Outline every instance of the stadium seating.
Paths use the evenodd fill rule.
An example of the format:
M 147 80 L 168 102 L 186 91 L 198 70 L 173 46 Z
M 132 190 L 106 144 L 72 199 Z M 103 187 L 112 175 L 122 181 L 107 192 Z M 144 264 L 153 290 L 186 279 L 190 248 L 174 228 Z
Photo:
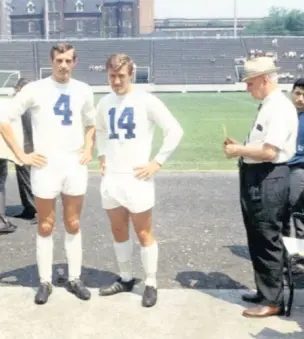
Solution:
M 9 71 L 20 71 L 21 75 L 32 79 L 36 78 L 35 68 L 37 64 L 35 58 L 34 44 L 26 42 L 3 42 L 0 40 L 0 87 L 5 85 L 9 88 L 12 84 L 12 81 L 16 82 L 16 77 L 11 77 Z M 2 71 L 8 71 L 8 73 L 1 72 Z
M 242 55 L 243 51 L 240 39 L 175 39 L 173 40 L 155 40 L 153 50 L 154 72 L 154 82 L 158 84 L 191 84 L 226 83 L 226 78 L 229 74 L 235 79 L 235 74 L 234 57 Z
M 282 67 L 282 81 L 293 82 L 295 77 L 303 76 L 304 72 L 299 68 L 299 64 L 304 64 L 304 60 L 300 57 L 304 52 L 304 39 L 299 37 L 286 37 L 278 38 L 277 46 L 273 44 L 273 37 L 243 37 L 235 39 L 231 37 L 177 38 L 160 37 L 153 39 L 117 39 L 75 40 L 70 42 L 76 46 L 79 59 L 75 72 L 75 77 L 92 85 L 105 85 L 107 81 L 104 70 L 105 62 L 109 55 L 119 52 L 125 52 L 132 57 L 141 73 L 141 78 L 147 72 L 149 82 L 157 84 L 215 84 L 233 83 L 237 81 L 242 70 L 242 65 L 235 66 L 235 59 L 250 56 L 251 50 L 258 50 L 263 53 L 274 53 L 278 59 L 277 64 Z M 50 74 L 49 53 L 52 42 L 41 41 L 13 42 L 1 41 L 0 46 L 0 70 L 20 70 L 21 75 L 34 80 Z M 290 57 L 290 52 L 297 54 Z

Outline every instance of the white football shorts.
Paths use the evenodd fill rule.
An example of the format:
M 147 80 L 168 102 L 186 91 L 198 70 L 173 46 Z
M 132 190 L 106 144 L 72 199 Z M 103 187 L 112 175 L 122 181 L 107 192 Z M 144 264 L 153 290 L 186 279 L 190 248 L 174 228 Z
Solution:
M 133 174 L 105 174 L 101 181 L 101 185 L 100 189 L 102 201 L 102 205 L 104 209 L 113 209 L 122 206 L 129 210 L 132 213 L 140 213 L 151 209 L 155 203 L 155 191 L 154 178 L 147 180 L 140 180 L 135 178 Z
M 43 168 L 31 167 L 31 183 L 33 194 L 37 197 L 43 199 L 52 199 L 57 197 L 60 193 L 71 196 L 78 196 L 83 195 L 86 193 L 88 181 L 88 169 L 87 165 L 80 165 L 80 159 L 81 155 L 76 153 L 68 153 L 70 154 L 65 154 L 48 158 L 48 163 L 46 167 Z

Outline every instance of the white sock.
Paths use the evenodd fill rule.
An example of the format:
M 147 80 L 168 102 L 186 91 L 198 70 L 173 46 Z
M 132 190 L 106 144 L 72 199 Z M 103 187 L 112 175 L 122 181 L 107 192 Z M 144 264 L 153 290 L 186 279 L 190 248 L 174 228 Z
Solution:
M 52 235 L 45 237 L 43 237 L 38 234 L 37 233 L 36 240 L 36 255 L 38 270 L 39 275 L 41 284 L 42 283 L 52 283 L 52 274 L 53 254 L 53 237 Z
M 65 246 L 66 254 L 68 265 L 68 280 L 71 281 L 76 280 L 74 279 L 79 279 L 81 274 L 82 258 L 82 238 L 81 231 L 79 231 L 79 232 L 75 234 L 71 234 L 67 232 L 65 232 Z
M 158 263 L 158 246 L 157 241 L 150 246 L 146 247 L 141 247 L 141 253 L 140 251 L 142 264 L 146 275 L 146 279 L 145 284 L 147 286 L 152 286 L 156 288 L 157 287 L 156 276 L 157 269 Z
M 114 248 L 116 255 L 117 260 L 120 273 L 120 278 L 121 276 L 122 280 L 126 282 L 132 280 L 132 261 L 133 247 L 133 243 L 131 239 L 128 240 L 120 243 L 114 242 Z

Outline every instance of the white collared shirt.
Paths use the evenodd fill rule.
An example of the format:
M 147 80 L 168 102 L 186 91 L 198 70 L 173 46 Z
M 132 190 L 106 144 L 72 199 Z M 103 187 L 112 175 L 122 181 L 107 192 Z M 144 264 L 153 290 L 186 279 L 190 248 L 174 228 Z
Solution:
M 263 100 L 261 108 L 247 140 L 245 145 L 257 146 L 255 145 L 269 144 L 278 148 L 279 150 L 275 159 L 270 162 L 275 163 L 283 163 L 288 161 L 296 153 L 296 143 L 298 131 L 298 117 L 296 108 L 293 104 L 279 88 L 270 94 Z M 244 156 L 244 163 L 261 163 L 264 161 L 258 161 Z

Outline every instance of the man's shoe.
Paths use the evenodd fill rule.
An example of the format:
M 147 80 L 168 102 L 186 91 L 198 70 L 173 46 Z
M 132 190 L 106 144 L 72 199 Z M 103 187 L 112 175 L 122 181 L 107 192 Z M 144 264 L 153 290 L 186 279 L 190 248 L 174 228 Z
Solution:
M 245 317 L 256 318 L 263 318 L 271 316 L 281 316 L 285 315 L 285 312 L 284 307 L 279 307 L 261 306 L 257 306 L 259 307 L 255 307 L 244 310 L 242 315 Z
M 123 280 L 119 277 L 113 284 L 107 287 L 101 288 L 100 287 L 99 294 L 101 296 L 108 296 L 113 295 L 118 293 L 127 292 L 131 292 L 135 284 L 135 279 L 133 279 L 127 282 L 121 281 Z
M 35 299 L 35 303 L 39 305 L 45 304 L 48 300 L 48 299 L 52 292 L 52 285 L 49 283 L 41 283 L 36 294 Z
M 157 301 L 157 290 L 155 287 L 151 286 L 146 286 L 143 294 L 142 301 L 142 306 L 145 307 L 151 307 L 155 305 Z
M 25 210 L 21 213 L 13 216 L 15 218 L 29 220 L 31 220 L 35 218 L 35 213 L 30 213 Z
M 9 221 L 6 221 L 5 224 L 2 225 L 2 227 L 0 227 L 0 234 L 7 234 L 15 232 L 17 230 L 17 226 L 13 224 Z
M 72 281 L 68 281 L 67 286 L 67 290 L 72 293 L 76 295 L 79 299 L 84 300 L 89 300 L 91 297 L 91 292 L 88 290 L 80 279 L 76 279 Z
M 243 294 L 242 296 L 242 300 L 246 302 L 253 303 L 261 303 L 263 301 L 263 297 L 260 295 L 256 293 L 246 293 L 248 294 Z

